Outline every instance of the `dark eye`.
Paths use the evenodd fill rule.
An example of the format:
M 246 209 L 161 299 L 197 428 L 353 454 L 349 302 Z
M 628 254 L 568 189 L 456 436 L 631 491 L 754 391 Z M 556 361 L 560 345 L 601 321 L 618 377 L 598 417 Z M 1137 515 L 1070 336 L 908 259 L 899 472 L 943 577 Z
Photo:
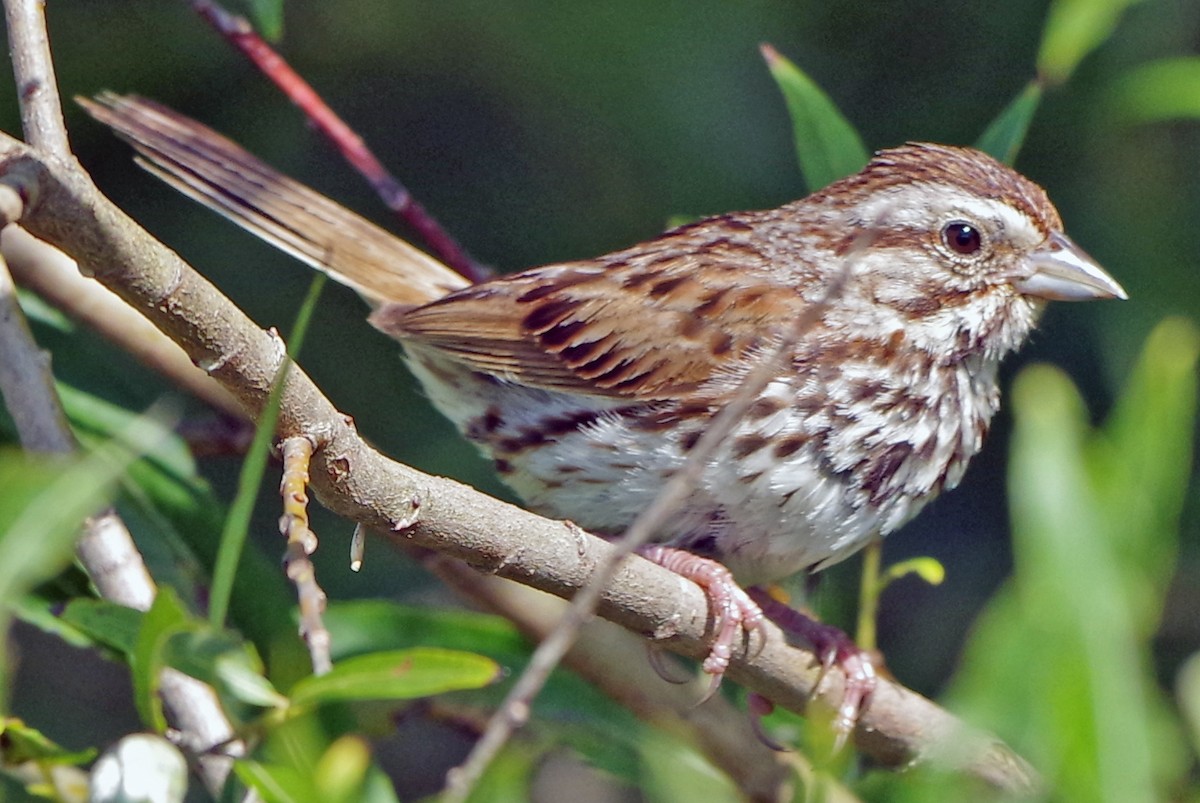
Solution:
M 948 248 L 961 255 L 972 255 L 979 251 L 982 245 L 982 238 L 977 228 L 967 223 L 959 221 L 947 224 L 942 231 L 942 238 Z

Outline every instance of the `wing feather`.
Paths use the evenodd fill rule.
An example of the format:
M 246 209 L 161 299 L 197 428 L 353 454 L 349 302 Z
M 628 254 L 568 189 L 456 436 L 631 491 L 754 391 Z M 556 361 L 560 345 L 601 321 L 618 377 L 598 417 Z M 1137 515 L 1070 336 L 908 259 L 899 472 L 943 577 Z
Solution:
M 654 242 L 594 261 L 548 266 L 470 287 L 418 308 L 386 304 L 372 315 L 372 322 L 383 331 L 497 377 L 549 390 L 649 401 L 683 396 L 744 360 L 805 304 L 796 289 L 781 287 L 780 271 L 771 269 L 769 258 L 747 240 L 730 240 L 728 229 L 717 219 L 671 231 Z M 753 212 L 736 217 L 738 231 Z

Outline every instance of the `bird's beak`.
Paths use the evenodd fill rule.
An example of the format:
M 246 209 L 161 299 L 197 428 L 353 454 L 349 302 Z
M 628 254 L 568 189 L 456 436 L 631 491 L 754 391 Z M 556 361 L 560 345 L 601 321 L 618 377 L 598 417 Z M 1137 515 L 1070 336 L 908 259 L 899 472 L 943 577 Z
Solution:
M 1082 301 L 1113 298 L 1125 300 L 1128 296 L 1119 284 L 1088 255 L 1064 234 L 1052 232 L 1045 242 L 1029 255 L 1025 263 L 1030 273 L 1012 283 L 1020 293 L 1050 300 Z

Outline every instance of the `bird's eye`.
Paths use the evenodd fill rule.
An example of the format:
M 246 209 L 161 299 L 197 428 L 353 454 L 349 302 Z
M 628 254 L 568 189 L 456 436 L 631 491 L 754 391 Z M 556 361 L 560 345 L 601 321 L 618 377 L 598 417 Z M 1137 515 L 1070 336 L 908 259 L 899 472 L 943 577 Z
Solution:
M 978 228 L 968 223 L 960 221 L 948 223 L 942 230 L 942 238 L 947 247 L 955 253 L 966 256 L 972 255 L 978 252 L 982 246 L 982 238 Z

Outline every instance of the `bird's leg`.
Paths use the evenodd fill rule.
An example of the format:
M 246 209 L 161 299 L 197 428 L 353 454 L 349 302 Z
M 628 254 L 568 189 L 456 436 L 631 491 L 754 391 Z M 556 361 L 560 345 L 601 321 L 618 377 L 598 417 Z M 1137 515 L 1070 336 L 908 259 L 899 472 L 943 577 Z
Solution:
M 763 613 L 746 591 L 739 586 L 727 568 L 721 563 L 680 549 L 656 545 L 639 548 L 638 553 L 649 560 L 695 583 L 703 589 L 709 601 L 712 613 L 714 638 L 710 651 L 702 665 L 703 671 L 711 676 L 712 681 L 704 699 L 708 699 L 718 688 L 732 657 L 734 645 L 739 636 L 749 637 L 752 632 L 761 630 L 764 621 Z
M 843 746 L 856 725 L 862 712 L 868 704 L 877 682 L 877 672 L 872 656 L 856 644 L 851 637 L 836 627 L 816 621 L 773 597 L 760 587 L 748 589 L 747 594 L 757 605 L 764 615 L 787 633 L 800 636 L 812 646 L 821 663 L 823 677 L 834 666 L 840 668 L 844 676 L 844 691 L 834 719 L 837 750 Z

